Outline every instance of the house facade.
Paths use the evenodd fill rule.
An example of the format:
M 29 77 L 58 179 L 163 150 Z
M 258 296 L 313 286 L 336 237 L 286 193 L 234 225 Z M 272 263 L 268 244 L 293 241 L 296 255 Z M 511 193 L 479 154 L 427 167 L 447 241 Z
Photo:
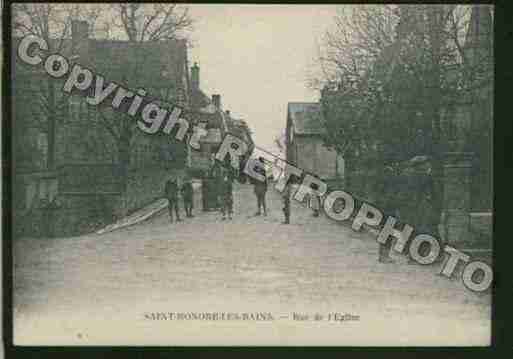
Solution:
M 251 149 L 254 144 L 249 126 L 244 120 L 235 118 L 233 116 L 229 110 L 223 108 L 221 94 L 214 94 L 210 97 L 201 90 L 200 83 L 200 68 L 196 62 L 191 68 L 191 97 L 190 95 L 191 108 L 190 117 L 194 126 L 199 126 L 206 130 L 208 133 L 199 140 L 200 148 L 196 149 L 189 147 L 189 153 L 188 162 L 191 172 L 195 174 L 199 177 L 204 176 L 209 171 L 213 164 L 213 157 L 219 148 L 225 135 L 230 134 L 235 136 L 246 142 Z
M 87 105 L 84 96 L 75 95 L 67 96 L 61 91 L 62 83 L 21 63 L 13 50 L 13 102 L 14 152 L 16 156 L 14 170 L 16 181 L 15 197 L 16 209 L 15 213 L 16 227 L 27 235 L 57 236 L 78 234 L 93 230 L 149 203 L 162 195 L 162 186 L 168 176 L 182 176 L 188 165 L 187 145 L 163 134 L 147 135 L 133 126 L 123 126 L 124 119 L 105 109 Z M 77 21 L 72 24 L 72 37 L 60 42 L 60 53 L 104 76 L 106 81 L 114 81 L 130 89 L 145 88 L 148 97 L 164 104 L 178 104 L 187 111 L 191 110 L 191 92 L 186 40 L 174 40 L 135 44 L 126 41 L 98 40 L 90 37 L 88 22 Z M 49 102 L 49 92 L 55 102 L 51 113 L 45 112 L 43 101 Z M 120 172 L 123 157 L 126 169 Z M 119 150 L 124 146 L 128 154 Z M 14 39 L 14 50 L 19 39 Z M 53 91 L 46 91 L 52 85 Z
M 320 103 L 310 102 L 289 102 L 287 108 L 286 135 L 285 146 L 286 144 L 286 161 L 307 172 L 316 175 L 326 181 L 336 180 L 344 178 L 344 159 L 333 150 L 328 148 L 324 145 L 323 136 L 326 130 L 323 126 L 321 108 Z

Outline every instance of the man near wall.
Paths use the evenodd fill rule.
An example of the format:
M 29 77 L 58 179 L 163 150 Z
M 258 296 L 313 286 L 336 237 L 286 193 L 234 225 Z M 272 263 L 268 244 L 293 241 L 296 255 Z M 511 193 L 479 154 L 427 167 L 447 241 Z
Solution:
M 378 187 L 377 191 L 378 197 L 377 203 L 387 215 L 391 215 L 397 218 L 398 216 L 398 209 L 399 203 L 397 193 L 400 184 L 398 181 L 398 173 L 397 164 L 392 164 L 385 166 L 378 182 Z M 392 240 L 384 244 L 379 243 L 379 256 L 378 261 L 382 263 L 395 263 L 391 257 Z
M 183 201 L 184 203 L 184 208 L 186 215 L 186 217 L 190 218 L 194 217 L 192 214 L 193 205 L 194 197 L 193 189 L 192 180 L 189 176 L 188 178 L 186 178 L 183 184 L 181 189 Z
M 178 199 L 178 186 L 176 178 L 171 178 L 166 182 L 165 189 L 165 196 L 168 200 L 169 204 L 168 207 L 170 219 L 170 222 L 173 223 L 173 210 L 175 211 L 176 217 L 177 222 L 181 221 L 179 216 Z

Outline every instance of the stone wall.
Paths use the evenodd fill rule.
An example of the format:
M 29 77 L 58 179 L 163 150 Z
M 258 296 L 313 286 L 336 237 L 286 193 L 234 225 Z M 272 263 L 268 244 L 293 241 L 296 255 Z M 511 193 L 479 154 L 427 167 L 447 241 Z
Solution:
M 59 206 L 56 208 L 51 208 L 46 210 L 49 221 L 52 225 L 51 231 L 48 236 L 55 237 L 78 235 L 91 232 L 108 224 L 113 221 L 114 217 L 115 208 L 114 208 L 118 195 L 112 194 L 84 194 L 68 194 L 58 196 Z
M 91 110 L 87 108 L 83 98 L 77 98 L 78 104 L 70 102 L 70 108 L 79 107 L 71 111 L 69 115 L 62 119 L 56 127 L 55 140 L 55 159 L 57 167 L 62 165 L 88 163 L 115 163 L 117 156 L 116 145 L 111 135 L 102 127 L 97 124 L 93 119 L 94 114 Z
M 41 184 L 42 179 L 35 178 L 32 182 L 25 183 L 24 188 L 17 196 L 19 201 L 25 201 L 26 193 L 33 193 L 29 189 L 33 181 L 40 181 L 34 185 L 39 189 L 31 198 L 30 206 L 22 206 L 16 211 L 15 218 L 16 232 L 21 235 L 35 237 L 58 237 L 78 235 L 94 231 L 162 197 L 166 180 L 171 176 L 182 178 L 184 174 L 184 170 L 172 170 L 160 168 L 147 168 L 130 171 L 126 192 L 119 192 L 119 185 L 114 176 L 115 168 L 109 165 L 96 164 L 98 165 L 76 165 L 63 167 L 59 170 L 56 196 L 49 197 Z
M 293 146 L 297 146 L 298 153 L 296 166 L 307 172 L 313 173 L 324 179 L 329 179 L 337 177 L 337 155 L 334 150 L 330 150 L 324 146 L 321 138 L 316 136 L 296 136 Z M 343 169 L 339 169 L 339 173 L 343 175 Z
M 491 244 L 491 239 L 493 235 L 493 212 L 475 212 L 470 214 L 470 230 L 472 237 L 474 241 L 484 245 L 484 247 L 489 247 Z
M 452 245 L 456 242 L 462 242 L 470 240 L 470 188 L 471 172 L 472 154 L 461 152 L 445 153 L 443 180 L 443 203 L 442 224 L 443 230 L 441 234 L 445 242 Z
M 91 232 L 113 221 L 114 206 L 116 202 L 116 195 L 72 194 L 58 194 L 54 202 L 50 203 L 44 200 L 36 200 L 28 211 L 17 211 L 15 214 L 15 226 L 17 235 L 33 237 L 55 237 L 74 236 Z
M 118 198 L 115 213 L 116 218 L 120 218 L 164 196 L 164 186 L 167 179 L 171 177 L 175 177 L 180 179 L 185 175 L 185 170 L 178 170 L 158 168 L 149 168 L 145 170 L 132 171 L 129 176 L 126 191 Z

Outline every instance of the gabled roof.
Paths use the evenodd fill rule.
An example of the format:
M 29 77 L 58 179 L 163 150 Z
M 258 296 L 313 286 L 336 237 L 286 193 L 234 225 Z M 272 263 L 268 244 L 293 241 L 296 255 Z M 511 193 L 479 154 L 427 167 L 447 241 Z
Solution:
M 174 40 L 134 43 L 127 41 L 89 38 L 77 43 L 83 45 L 84 51 L 80 51 L 73 47 L 73 41 L 70 37 L 61 40 L 52 39 L 50 46 L 52 51 L 57 49 L 62 42 L 62 46 L 59 53 L 65 56 L 80 56 L 73 61 L 88 67 L 96 73 L 101 74 L 109 81 L 115 81 L 131 87 L 132 78 L 130 78 L 131 72 L 138 68 L 141 74 L 137 79 L 140 86 L 151 88 L 166 88 L 178 85 L 186 74 L 187 46 L 185 40 Z M 13 60 L 18 64 L 15 50 L 22 39 L 19 37 L 13 37 Z M 137 62 L 134 55 L 138 53 Z
M 253 141 L 251 137 L 251 131 L 249 127 L 245 121 L 241 119 L 237 119 L 230 117 L 232 116 L 227 116 L 227 122 L 228 132 L 233 135 L 246 141 L 253 143 Z
M 288 116 L 292 122 L 295 135 L 317 135 L 324 134 L 325 130 L 322 119 L 321 107 L 318 102 L 290 102 L 288 105 Z

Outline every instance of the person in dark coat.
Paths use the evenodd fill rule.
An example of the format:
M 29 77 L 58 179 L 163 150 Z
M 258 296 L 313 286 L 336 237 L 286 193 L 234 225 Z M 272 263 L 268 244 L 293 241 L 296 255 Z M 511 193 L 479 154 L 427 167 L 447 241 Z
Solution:
M 233 208 L 233 179 L 228 169 L 223 169 L 219 183 L 219 200 L 221 207 L 222 216 L 222 220 L 226 220 L 226 215 L 228 215 L 228 219 L 232 220 Z
M 419 234 L 429 234 L 438 239 L 438 224 L 439 220 L 435 215 L 433 199 L 434 184 L 431 171 L 431 165 L 430 158 L 426 156 L 417 156 L 409 161 L 410 171 L 409 176 L 410 189 L 409 206 L 407 218 L 408 222 L 414 229 L 414 233 L 411 235 L 410 240 L 406 247 L 405 251 L 409 258 L 409 263 L 413 264 L 417 263 L 409 256 L 409 246 L 413 238 Z
M 212 186 L 210 187 L 211 197 L 210 197 L 213 204 L 213 209 L 217 210 L 221 208 L 222 204 L 220 202 L 221 194 L 220 190 L 221 182 L 223 171 L 223 167 L 220 161 L 215 160 L 211 170 Z
M 320 212 L 322 203 L 322 198 L 316 192 L 312 190 L 309 195 L 309 199 L 308 204 L 309 202 L 309 207 L 311 208 L 313 213 L 312 212 L 313 217 L 319 217 Z M 320 176 L 313 174 L 315 175 L 312 176 L 318 180 L 320 180 Z M 313 189 L 317 190 L 319 189 L 317 185 L 318 184 L 313 184 L 314 188 Z
M 397 220 L 398 209 L 397 192 L 399 189 L 398 175 L 396 169 L 391 165 L 385 167 L 379 185 L 378 192 L 380 196 L 377 204 L 384 213 L 385 216 L 394 216 Z M 379 254 L 378 261 L 382 263 L 394 263 L 394 261 L 391 257 L 391 252 L 393 241 L 389 239 L 385 244 L 379 243 Z
M 440 235 L 438 227 L 440 222 L 440 215 L 435 206 L 434 197 L 435 186 L 430 162 L 427 161 L 419 165 L 418 171 L 418 187 L 419 193 L 418 204 L 418 217 L 415 230 L 417 234 L 427 234 L 432 236 L 438 240 L 441 246 L 442 246 Z M 428 253 L 421 253 L 422 256 L 428 255 Z M 438 258 L 439 261 L 444 257 L 442 256 Z
M 265 162 L 262 156 L 259 159 L 259 165 L 255 169 L 256 172 L 260 174 L 264 177 L 263 182 L 257 179 L 253 179 L 254 191 L 257 198 L 257 211 L 255 215 L 261 215 L 261 208 L 265 217 L 267 215 L 266 202 L 267 183 L 268 179 L 267 178 L 267 174 L 264 166 Z
M 169 200 L 168 211 L 169 209 L 170 222 L 173 223 L 173 210 L 175 211 L 177 223 L 180 220 L 178 204 L 178 191 L 179 191 L 177 182 L 176 178 L 170 178 L 166 183 L 164 193 L 165 191 L 165 197 Z
M 287 184 L 282 194 L 283 208 L 282 210 L 284 215 L 284 219 L 283 224 L 290 224 L 290 188 L 291 184 Z
M 194 197 L 192 182 L 192 181 L 189 177 L 183 184 L 181 189 L 185 212 L 186 213 L 186 217 L 190 218 L 194 217 L 192 213 Z
M 419 189 L 420 193 L 419 210 L 419 220 L 417 224 L 418 230 L 438 238 L 439 234 L 438 227 L 439 223 L 439 219 L 435 209 L 434 196 L 435 186 L 430 163 L 426 162 L 419 170 Z

